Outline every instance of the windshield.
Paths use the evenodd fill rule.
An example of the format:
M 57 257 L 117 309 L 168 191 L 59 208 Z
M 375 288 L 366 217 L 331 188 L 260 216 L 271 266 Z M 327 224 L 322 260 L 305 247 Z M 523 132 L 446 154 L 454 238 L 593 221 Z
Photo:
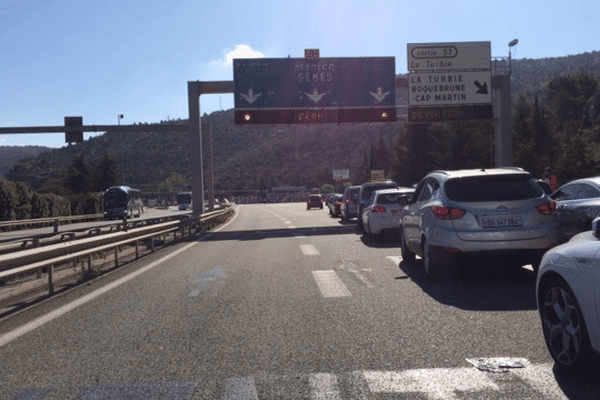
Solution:
M 191 193 L 182 193 L 177 195 L 177 201 L 179 204 L 186 203 L 190 203 L 192 199 Z
M 104 203 L 105 208 L 123 207 L 127 205 L 127 195 L 124 191 L 120 190 L 111 190 L 104 193 L 103 197 Z
M 515 200 L 521 200 L 540 197 L 544 194 L 540 187 L 530 175 L 506 174 L 508 175 L 480 176 L 449 179 L 445 184 L 445 190 L 447 195 L 450 200 L 462 202 L 508 201 Z

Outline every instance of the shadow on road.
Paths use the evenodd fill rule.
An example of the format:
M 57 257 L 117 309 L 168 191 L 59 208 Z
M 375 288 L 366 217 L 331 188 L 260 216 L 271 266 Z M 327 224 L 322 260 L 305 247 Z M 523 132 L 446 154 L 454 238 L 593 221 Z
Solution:
M 371 236 L 364 234 L 361 236 L 361 240 L 364 245 L 368 247 L 375 248 L 400 248 L 400 236 L 399 232 L 383 232 L 377 235 Z
M 339 226 L 314 227 L 279 229 L 251 230 L 220 232 L 214 232 L 207 235 L 202 238 L 203 241 L 222 241 L 226 240 L 243 241 L 248 241 L 299 236 L 313 236 L 334 235 L 357 234 L 357 229 L 355 225 L 341 225 Z
M 600 399 L 600 373 L 596 370 L 590 369 L 589 371 L 582 373 L 576 373 L 563 370 L 555 364 L 553 368 L 553 375 L 560 388 L 569 400 L 579 400 Z
M 500 266 L 479 264 L 458 266 L 445 270 L 440 278 L 434 281 L 427 278 L 424 273 L 421 260 L 417 258 L 417 260 L 410 262 L 402 261 L 398 267 L 406 274 L 406 277 L 400 276 L 396 279 L 403 279 L 407 277 L 421 287 L 423 291 L 440 303 L 467 310 L 504 311 L 517 310 L 532 310 L 537 309 L 535 298 L 535 276 L 534 272 L 525 268 L 514 269 L 504 269 Z

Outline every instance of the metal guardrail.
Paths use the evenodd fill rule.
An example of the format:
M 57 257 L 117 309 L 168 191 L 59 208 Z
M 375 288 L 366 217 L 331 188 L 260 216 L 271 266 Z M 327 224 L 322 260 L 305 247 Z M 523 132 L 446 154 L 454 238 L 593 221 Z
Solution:
M 26 225 L 31 225 L 53 223 L 56 229 L 60 221 L 69 221 L 89 219 L 100 219 L 105 216 L 101 213 L 96 214 L 91 214 L 72 216 L 61 216 L 45 218 L 40 218 L 23 220 L 5 221 L 0 221 L 0 227 L 8 227 Z
M 205 214 L 198 218 L 187 217 L 179 220 L 160 223 L 126 230 L 100 236 L 89 237 L 85 239 L 77 240 L 0 255 L 0 283 L 10 278 L 35 271 L 38 277 L 42 279 L 43 269 L 47 270 L 48 278 L 47 289 L 50 296 L 55 292 L 54 267 L 69 262 L 75 262 L 82 258 L 87 258 L 87 270 L 91 272 L 92 264 L 92 255 L 110 250 L 115 250 L 115 267 L 119 267 L 119 247 L 135 244 L 135 259 L 140 258 L 139 242 L 150 239 L 151 245 L 151 252 L 155 252 L 155 238 L 173 233 L 173 243 L 178 241 L 177 233 L 181 231 L 181 239 L 185 236 L 186 227 L 190 236 L 197 233 L 202 229 L 202 225 L 212 220 L 224 217 L 233 212 L 233 207 L 223 209 Z M 0 305 L 6 304 L 6 299 L 0 299 Z M 164 246 L 168 245 L 165 239 Z

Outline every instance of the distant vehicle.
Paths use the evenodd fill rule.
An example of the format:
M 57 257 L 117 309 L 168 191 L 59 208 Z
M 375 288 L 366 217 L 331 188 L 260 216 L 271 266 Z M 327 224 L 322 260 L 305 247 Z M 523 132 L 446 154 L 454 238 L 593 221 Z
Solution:
M 592 223 L 592 230 L 575 235 L 566 243 L 549 250 L 542 259 L 536 281 L 536 299 L 545 341 L 548 349 L 558 367 L 578 373 L 597 372 L 600 368 L 600 321 L 598 291 L 598 283 L 600 279 L 600 218 L 595 218 Z
M 119 218 L 139 217 L 143 211 L 143 202 L 141 198 L 141 194 L 139 190 L 131 188 L 127 186 L 112 186 L 103 193 L 103 197 L 104 215 L 106 219 Z
M 314 208 L 318 208 L 323 209 L 323 203 L 322 196 L 319 194 L 312 194 L 314 195 L 310 195 L 307 201 L 307 210 L 308 210 L 314 207 Z
M 414 188 L 398 188 L 394 189 L 389 189 L 377 190 L 373 192 L 363 211 L 364 230 L 367 235 L 372 236 L 378 235 L 384 231 L 391 230 L 397 233 L 400 225 L 400 216 L 402 208 L 407 204 L 415 190 Z
M 181 210 L 186 210 L 191 208 L 192 206 L 192 192 L 190 191 L 186 191 L 182 192 L 179 192 L 176 197 L 176 200 L 178 205 L 178 209 Z
M 519 168 L 497 168 L 493 169 L 476 169 L 452 171 L 432 171 L 421 181 L 410 201 L 401 214 L 401 246 L 402 258 L 406 261 L 414 260 L 416 254 L 421 257 L 425 273 L 428 278 L 437 278 L 443 268 L 449 265 L 461 265 L 463 261 L 485 260 L 484 265 L 488 265 L 492 259 L 501 257 L 506 265 L 518 267 L 531 263 L 536 270 L 544 253 L 558 244 L 558 227 L 555 211 L 555 204 L 535 181 L 531 174 Z
M 360 188 L 358 199 L 357 219 L 357 223 L 359 230 L 364 230 L 364 222 L 362 216 L 364 208 L 372 193 L 377 190 L 392 188 L 399 188 L 398 184 L 393 181 L 390 180 L 386 181 L 375 181 L 363 183 Z
M 328 197 L 329 201 L 328 202 L 329 214 L 332 216 L 339 217 L 341 213 L 342 195 L 343 194 L 334 194 Z
M 361 186 L 349 186 L 351 187 L 346 187 L 342 195 L 341 213 L 341 217 L 344 222 L 348 222 L 352 218 L 357 217 L 358 203 L 358 198 Z
M 600 177 L 593 177 L 574 180 L 563 185 L 550 196 L 557 203 L 557 214 L 561 241 L 566 241 L 576 234 L 591 229 L 591 223 L 593 219 L 600 215 Z

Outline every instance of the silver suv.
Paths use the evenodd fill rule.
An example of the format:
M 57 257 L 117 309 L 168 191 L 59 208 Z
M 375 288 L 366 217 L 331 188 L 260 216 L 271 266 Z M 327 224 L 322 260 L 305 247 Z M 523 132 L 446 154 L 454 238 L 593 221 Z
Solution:
M 500 257 L 503 263 L 515 266 L 530 264 L 536 269 L 544 252 L 558 244 L 558 228 L 555 204 L 541 188 L 531 174 L 519 168 L 499 168 L 450 171 L 432 171 L 420 182 L 410 202 L 401 212 L 400 226 L 402 235 L 401 244 L 402 258 L 406 261 L 413 261 L 418 254 L 422 259 L 425 273 L 429 278 L 437 278 L 443 266 L 449 264 L 458 264 L 462 261 L 482 261 L 487 264 Z

